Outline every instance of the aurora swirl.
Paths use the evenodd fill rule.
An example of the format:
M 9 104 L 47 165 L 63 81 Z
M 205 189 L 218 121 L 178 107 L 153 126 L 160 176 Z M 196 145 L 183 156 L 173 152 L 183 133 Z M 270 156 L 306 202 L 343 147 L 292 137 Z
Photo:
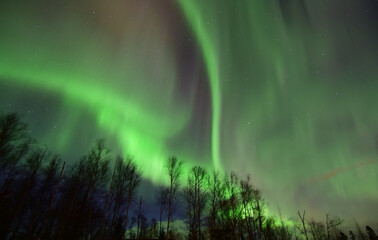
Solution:
M 163 184 L 164 161 L 170 154 L 176 154 L 189 166 L 200 164 L 208 169 L 233 170 L 243 176 L 248 173 L 263 192 L 274 212 L 278 204 L 285 215 L 290 215 L 298 209 L 308 209 L 313 216 L 321 218 L 325 211 L 348 218 L 375 219 L 370 209 L 378 207 L 378 155 L 378 112 L 376 108 L 378 93 L 377 2 L 368 0 L 358 1 L 302 1 L 298 0 L 248 1 L 191 0 L 165 1 L 58 1 L 40 0 L 31 2 L 3 0 L 0 4 L 0 110 L 5 111 L 17 111 L 23 113 L 30 123 L 34 135 L 51 149 L 74 161 L 76 154 L 90 146 L 96 138 L 106 138 L 115 151 L 125 155 L 132 154 L 143 171 L 144 177 L 156 185 Z

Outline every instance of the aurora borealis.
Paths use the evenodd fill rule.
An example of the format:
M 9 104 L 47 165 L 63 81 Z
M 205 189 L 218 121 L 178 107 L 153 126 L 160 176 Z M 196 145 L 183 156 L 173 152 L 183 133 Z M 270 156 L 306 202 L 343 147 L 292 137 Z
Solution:
M 203 0 L 125 0 L 103 1 L 2 0 L 0 6 L 0 110 L 4 112 L 17 111 L 25 116 L 35 137 L 54 151 L 74 160 L 98 138 L 105 138 L 114 151 L 124 155 L 131 154 L 142 169 L 144 177 L 157 185 L 163 184 L 164 161 L 170 154 L 177 154 L 188 166 L 200 164 L 208 169 L 233 170 L 244 176 L 249 173 L 256 185 L 261 189 L 273 212 L 279 207 L 286 216 L 294 215 L 297 209 L 307 209 L 310 215 L 321 218 L 326 211 L 344 218 L 365 221 L 377 221 L 373 209 L 378 209 L 378 45 L 378 2 L 373 0 L 322 1 L 296 0 L 249 1 Z

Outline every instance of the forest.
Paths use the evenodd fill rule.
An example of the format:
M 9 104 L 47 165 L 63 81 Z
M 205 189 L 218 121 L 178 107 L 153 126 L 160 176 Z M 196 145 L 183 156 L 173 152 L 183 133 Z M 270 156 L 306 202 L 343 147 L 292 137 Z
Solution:
M 303 210 L 297 212 L 297 219 L 288 222 L 280 217 L 269 216 L 265 210 L 267 204 L 259 190 L 254 185 L 250 177 L 240 178 L 236 172 L 221 173 L 216 171 L 210 172 L 200 166 L 193 166 L 188 174 L 183 174 L 183 161 L 174 155 L 166 157 L 166 176 L 169 181 L 157 191 L 155 206 L 160 215 L 156 218 L 150 217 L 143 199 L 138 192 L 143 176 L 143 170 L 138 167 L 137 161 L 130 157 L 125 159 L 121 156 L 113 157 L 104 140 L 97 141 L 92 149 L 82 151 L 85 155 L 71 164 L 66 163 L 60 156 L 49 152 L 47 146 L 39 144 L 29 135 L 28 126 L 17 113 L 1 114 L 0 122 L 0 239 L 118 239 L 188 239 L 192 240 L 213 239 L 238 239 L 242 240 L 279 239 L 283 240 L 296 239 L 316 240 L 347 239 L 374 240 L 378 239 L 373 227 L 356 225 L 354 229 L 345 229 L 340 218 L 325 214 L 325 222 L 313 221 Z M 178 222 L 185 224 L 185 231 L 179 231 L 173 226 Z

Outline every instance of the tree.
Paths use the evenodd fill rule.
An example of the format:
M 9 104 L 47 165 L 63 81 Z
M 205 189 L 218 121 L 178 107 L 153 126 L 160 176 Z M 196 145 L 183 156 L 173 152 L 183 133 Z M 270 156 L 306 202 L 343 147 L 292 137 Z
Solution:
M 113 205 L 111 213 L 112 218 L 110 226 L 110 230 L 112 231 L 116 230 L 114 229 L 117 225 L 117 230 L 120 221 L 119 219 L 121 214 L 120 211 L 126 199 L 127 186 L 127 182 L 125 181 L 128 176 L 129 172 L 129 167 L 125 164 L 124 159 L 118 156 L 115 165 L 114 186 L 111 190 L 111 201 L 110 201 Z M 110 215 L 110 213 L 107 214 Z
M 124 159 L 117 157 L 110 180 L 109 167 L 109 152 L 104 145 L 104 141 L 99 141 L 84 157 L 66 169 L 59 156 L 48 153 L 47 147 L 34 146 L 30 144 L 26 126 L 15 116 L 0 116 L 0 182 L 0 238 L 12 240 L 21 239 L 125 239 L 127 233 L 130 237 L 139 239 L 156 238 L 182 239 L 185 237 L 177 231 L 172 231 L 171 222 L 182 170 L 182 163 L 174 156 L 167 159 L 166 165 L 169 178 L 169 186 L 160 190 L 158 201 L 160 212 L 160 226 L 155 219 L 148 222 L 142 207 L 143 202 L 141 197 L 130 222 L 128 216 L 135 203 L 137 190 L 141 180 L 141 172 L 131 158 Z M 201 166 L 195 166 L 189 171 L 187 181 L 183 190 L 187 213 L 189 234 L 186 238 L 200 240 L 205 239 L 276 240 L 290 240 L 292 236 L 297 240 L 305 238 L 317 240 L 332 239 L 346 240 L 348 236 L 337 228 L 343 222 L 339 218 L 326 215 L 325 223 L 305 220 L 305 213 L 298 212 L 300 223 L 291 229 L 280 216 L 279 220 L 268 216 L 264 211 L 264 201 L 259 190 L 252 185 L 250 177 L 240 180 L 234 171 L 221 177 L 215 171 L 210 177 Z M 377 234 L 371 227 L 366 226 L 366 231 L 356 224 L 356 235 L 349 230 L 349 239 L 378 240 Z M 167 211 L 168 218 L 167 233 L 162 225 L 163 216 Z M 207 229 L 202 226 L 205 218 Z M 303 236 L 296 235 L 298 229 Z
M 19 116 L 15 112 L 7 115 L 1 115 L 0 118 L 0 176 L 2 176 L 0 179 L 0 199 L 5 199 L 9 193 L 9 188 L 14 181 L 17 174 L 18 163 L 25 157 L 29 150 L 29 144 L 31 143 L 31 139 L 27 131 L 27 124 L 22 122 Z M 0 205 L 0 212 L 4 215 L 2 208 L 6 206 Z M 2 223 L 0 222 L 2 226 L 8 222 Z
M 136 238 L 139 239 L 141 238 L 142 219 L 144 217 L 144 213 L 142 207 L 143 202 L 142 197 L 140 197 L 139 204 L 138 203 L 137 219 L 137 229 Z
M 268 217 L 265 222 L 264 235 L 264 239 L 269 240 L 276 240 L 277 238 L 275 230 L 274 218 L 270 217 Z
M 359 237 L 356 237 L 360 240 L 366 240 L 368 236 L 366 235 L 359 225 L 359 224 L 356 223 L 357 232 L 357 236 Z
M 342 220 L 340 218 L 336 217 L 330 217 L 329 214 L 326 214 L 326 226 L 327 240 L 330 240 L 331 238 L 331 232 L 336 232 L 336 228 L 342 223 Z
M 225 173 L 224 180 L 224 194 L 226 198 L 222 200 L 221 207 L 221 214 L 222 224 L 223 230 L 229 232 L 228 234 L 230 238 L 235 239 L 237 238 L 237 231 L 239 222 L 242 217 L 242 208 L 240 208 L 240 196 L 239 179 L 235 172 L 231 172 L 229 175 Z
M 174 200 L 174 198 L 179 187 L 181 174 L 182 174 L 182 161 L 178 160 L 179 159 L 175 156 L 171 156 L 167 161 L 166 166 L 169 178 L 169 190 L 168 207 L 167 226 L 167 230 L 166 235 L 167 233 L 167 239 L 169 239 L 169 234 L 170 224 Z
M 286 225 L 285 222 L 282 218 L 281 211 L 279 207 L 278 206 L 279 215 L 281 226 L 278 226 L 278 232 L 281 240 L 287 240 L 292 239 L 292 232 L 290 232 L 289 226 Z
M 294 226 L 299 230 L 302 235 L 304 235 L 306 240 L 310 239 L 308 237 L 306 226 L 305 217 L 305 212 L 304 210 L 302 215 L 300 212 L 301 211 L 298 211 L 298 215 L 300 219 L 301 223 L 301 226 L 297 225 Z
M 340 240 L 348 240 L 348 236 L 346 234 L 341 231 L 340 231 L 337 239 Z
M 194 166 L 191 170 L 188 176 L 187 186 L 184 190 L 184 197 L 186 201 L 188 221 L 189 223 L 189 239 L 202 239 L 203 237 L 201 229 L 202 223 L 202 216 L 208 197 L 204 184 L 206 183 L 207 174 L 205 170 L 198 166 Z
M 89 159 L 91 162 L 90 167 L 91 165 L 91 175 L 89 183 L 88 181 L 89 189 L 89 194 L 87 202 L 88 209 L 87 212 L 87 218 L 85 224 L 86 229 L 85 234 L 85 238 L 88 238 L 88 236 L 92 231 L 91 226 L 92 228 L 92 221 L 94 216 L 95 204 L 95 198 L 105 186 L 108 181 L 109 177 L 109 166 L 110 160 L 108 155 L 110 150 L 104 148 L 104 141 L 99 141 L 97 145 L 97 149 L 91 151 L 89 155 Z
M 349 231 L 349 235 L 351 240 L 355 240 L 356 238 L 355 234 L 351 231 Z
M 160 206 L 159 217 L 159 238 L 160 240 L 163 233 L 162 224 L 162 218 L 163 214 L 166 209 L 167 204 L 168 204 L 169 188 L 163 187 L 162 187 L 159 192 L 158 202 Z
M 186 212 L 189 231 L 188 234 L 188 238 L 189 240 L 194 239 L 196 239 L 196 234 L 194 228 L 195 230 L 194 217 L 195 219 L 193 207 L 194 203 L 194 189 L 193 189 L 189 186 L 185 186 L 183 189 L 183 197 L 186 207 Z
M 141 174 L 142 174 L 133 161 L 131 157 L 126 164 L 126 173 L 127 173 L 125 181 L 126 181 L 126 210 L 124 228 L 124 232 L 126 232 L 127 228 L 129 210 L 132 203 L 135 197 L 136 191 L 137 193 L 137 188 L 140 184 L 141 180 Z M 123 239 L 125 239 L 125 234 L 123 234 Z
M 117 156 L 116 159 L 115 163 L 113 167 L 113 171 L 111 180 L 108 193 L 107 196 L 104 206 L 103 213 L 103 217 L 100 230 L 100 237 L 102 237 L 104 236 L 104 232 L 106 227 L 106 223 L 108 219 L 109 210 L 111 198 L 112 197 L 114 180 L 117 166 L 118 166 L 117 164 L 119 160 L 122 161 L 121 157 Z
M 12 233 L 11 239 L 13 239 L 19 228 L 25 213 L 27 209 L 26 204 L 31 200 L 28 197 L 36 186 L 36 184 L 38 177 L 38 173 L 43 164 L 46 159 L 46 155 L 47 149 L 46 147 L 39 149 L 35 150 L 30 156 L 28 156 L 25 162 L 22 167 L 24 170 L 24 178 L 21 182 L 21 188 L 17 195 L 15 199 L 15 203 L 12 209 L 11 213 L 4 227 L 9 231 L 11 230 L 12 224 L 14 220 L 17 220 Z
M 46 208 L 50 199 L 51 199 L 52 191 L 57 174 L 60 162 L 60 157 L 56 155 L 45 162 L 47 163 L 42 165 L 41 173 L 38 177 L 40 181 L 39 187 L 36 192 L 36 197 L 29 221 L 26 227 L 28 228 L 28 234 L 31 238 L 36 232 L 37 228 L 42 227 L 38 225 L 43 221 L 44 213 L 49 208 Z M 30 198 L 27 200 L 30 201 Z
M 14 164 L 14 161 L 19 161 L 27 152 L 31 139 L 27 131 L 28 126 L 26 123 L 22 122 L 20 117 L 15 112 L 10 114 L 0 116 L 0 169 L 4 168 L 8 164 Z
M 308 223 L 309 227 L 309 231 L 313 239 L 326 239 L 326 232 L 324 224 L 320 222 L 316 222 L 315 220 L 312 220 Z
M 259 190 L 255 190 L 254 192 L 256 204 L 255 210 L 257 213 L 258 231 L 258 235 L 260 239 L 262 238 L 263 228 L 263 226 L 265 218 L 263 210 L 264 203 L 262 197 L 261 198 L 261 193 Z
M 152 239 L 156 239 L 154 238 L 159 237 L 159 232 L 157 222 L 158 221 L 154 218 L 153 217 L 150 221 L 148 232 L 148 238 Z
M 95 207 L 94 200 L 99 192 L 104 187 L 109 175 L 109 150 L 105 146 L 103 140 L 99 140 L 94 147 L 90 150 L 88 154 L 80 159 L 78 163 L 73 166 L 72 173 L 67 179 L 67 184 L 64 195 L 61 200 L 63 206 L 61 210 L 61 215 L 58 225 L 54 234 L 54 239 L 69 238 L 85 238 L 92 231 L 93 213 Z M 73 219 L 70 222 L 69 219 Z
M 211 240 L 217 239 L 217 234 L 216 234 L 218 227 L 217 221 L 223 197 L 224 197 L 224 186 L 221 181 L 219 174 L 219 172 L 214 171 L 211 176 L 208 179 L 209 202 L 209 208 L 208 212 L 207 225 L 210 237 Z
M 250 176 L 246 176 L 248 177 L 244 180 L 240 180 L 241 195 L 241 199 L 243 210 L 244 220 L 243 222 L 245 223 L 249 239 L 253 239 L 254 238 L 253 233 L 253 229 L 251 220 L 253 217 L 253 206 L 254 202 L 255 190 L 252 185 L 250 181 Z
M 63 235 L 71 235 L 68 237 L 78 237 L 76 236 L 72 236 L 76 234 L 72 228 L 76 228 L 76 221 L 69 221 L 72 219 L 76 219 L 76 214 L 79 213 L 79 201 L 83 194 L 85 190 L 85 178 L 87 177 L 86 166 L 86 162 L 84 156 L 68 170 L 68 174 L 64 176 L 61 191 L 61 196 L 58 200 L 57 204 L 59 207 L 56 211 L 56 215 L 57 221 L 53 235 L 53 239 L 69 238 Z M 64 229 L 70 229 L 68 231 Z
M 44 228 L 46 224 L 49 217 L 49 215 L 53 205 L 59 189 L 62 178 L 63 172 L 65 167 L 65 163 L 64 161 L 56 184 L 47 209 L 42 220 L 40 230 L 38 236 L 39 237 L 44 234 Z M 52 165 L 51 163 L 49 168 L 54 168 Z
M 378 240 L 378 237 L 375 232 L 371 227 L 367 225 L 366 228 L 365 228 L 369 238 L 369 240 Z

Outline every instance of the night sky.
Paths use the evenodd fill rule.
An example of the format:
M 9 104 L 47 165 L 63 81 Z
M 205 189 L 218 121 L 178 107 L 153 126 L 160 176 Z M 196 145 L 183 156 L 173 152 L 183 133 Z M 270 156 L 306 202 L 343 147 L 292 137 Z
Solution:
M 88 151 L 96 139 L 104 138 L 114 153 L 133 156 L 143 172 L 144 177 L 156 187 L 164 183 L 164 163 L 168 156 L 175 154 L 186 163 L 185 170 L 198 163 L 209 170 L 228 171 L 232 170 L 243 176 L 249 173 L 257 187 L 261 189 L 272 213 L 277 212 L 278 206 L 284 216 L 294 216 L 299 209 L 306 209 L 310 217 L 324 218 L 326 212 L 347 219 L 355 219 L 362 222 L 377 222 L 378 190 L 378 0 L 131 0 L 65 0 L 0 0 L 0 112 L 5 113 L 16 111 L 30 124 L 31 135 L 40 142 L 48 145 L 50 151 L 61 154 L 66 161 L 73 162 Z

